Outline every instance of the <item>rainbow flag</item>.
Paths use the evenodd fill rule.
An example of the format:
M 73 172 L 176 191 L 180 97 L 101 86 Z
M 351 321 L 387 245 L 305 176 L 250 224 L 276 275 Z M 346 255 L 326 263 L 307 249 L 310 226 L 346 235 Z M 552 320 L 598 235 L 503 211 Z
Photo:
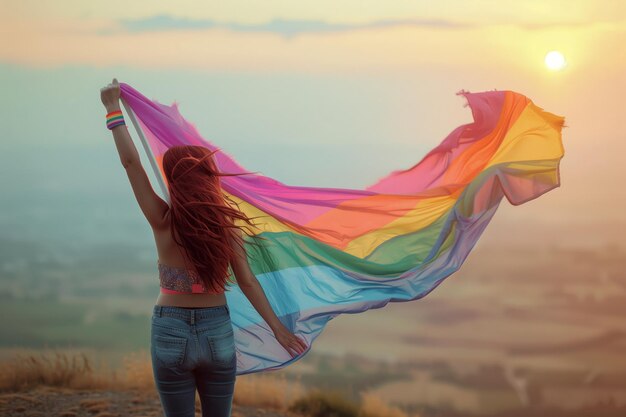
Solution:
M 472 93 L 460 90 L 472 112 L 474 122 L 459 126 L 415 165 L 407 169 L 394 171 L 365 189 L 326 188 L 287 185 L 267 176 L 254 174 L 222 178 L 223 189 L 248 216 L 257 216 L 255 233 L 265 236 L 258 247 L 247 242 L 248 260 L 281 322 L 306 341 L 309 349 L 301 355 L 293 358 L 276 340 L 271 330 L 236 285 L 226 292 L 235 334 L 238 374 L 280 369 L 301 358 L 310 349 L 329 321 L 339 314 L 360 312 L 383 307 L 388 303 L 415 300 L 425 296 L 461 266 L 494 214 L 504 195 L 512 205 L 520 205 L 560 186 L 559 164 L 564 152 L 561 136 L 564 118 L 543 110 L 522 94 L 511 91 L 493 91 Z M 162 186 L 165 182 L 161 163 L 164 152 L 171 146 L 187 144 L 216 149 L 216 145 L 202 137 L 193 124 L 181 116 L 176 102 L 169 106 L 147 98 L 129 85 L 121 82 L 121 98 L 139 133 Z M 215 154 L 219 170 L 232 173 L 248 172 L 230 156 L 221 150 Z

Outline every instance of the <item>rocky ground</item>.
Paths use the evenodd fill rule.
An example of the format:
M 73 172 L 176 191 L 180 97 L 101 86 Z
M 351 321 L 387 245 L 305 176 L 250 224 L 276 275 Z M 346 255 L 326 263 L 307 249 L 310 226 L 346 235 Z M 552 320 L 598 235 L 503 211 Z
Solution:
M 51 416 L 66 417 L 123 417 L 127 416 L 140 417 L 163 417 L 161 406 L 157 395 L 141 391 L 75 390 L 42 386 L 31 390 L 15 393 L 0 393 L 0 415 L 4 417 L 12 417 L 16 416 L 27 417 L 47 417 Z M 287 412 L 278 412 L 233 404 L 232 417 L 300 417 L 299 415 Z M 201 416 L 199 401 L 196 405 L 196 415 Z

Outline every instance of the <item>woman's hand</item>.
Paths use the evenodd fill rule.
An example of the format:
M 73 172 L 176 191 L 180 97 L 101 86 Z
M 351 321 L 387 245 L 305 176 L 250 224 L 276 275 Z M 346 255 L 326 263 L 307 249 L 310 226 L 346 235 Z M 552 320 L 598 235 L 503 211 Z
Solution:
M 306 344 L 303 340 L 292 333 L 285 327 L 281 325 L 274 333 L 277 340 L 290 354 L 290 355 L 294 356 L 302 354 L 307 348 Z
M 116 78 L 113 78 L 113 82 L 104 87 L 100 89 L 101 95 L 101 100 L 107 111 L 114 111 L 120 109 L 119 101 L 120 97 L 120 89 L 119 84 Z

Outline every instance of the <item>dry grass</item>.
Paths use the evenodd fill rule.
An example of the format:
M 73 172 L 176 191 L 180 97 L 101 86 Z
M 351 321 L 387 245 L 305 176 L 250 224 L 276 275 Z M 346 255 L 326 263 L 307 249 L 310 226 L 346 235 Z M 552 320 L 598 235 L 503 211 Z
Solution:
M 17 354 L 10 360 L 4 361 L 0 366 L 3 371 L 0 375 L 0 391 L 8 391 L 12 392 L 26 390 L 41 385 L 79 389 L 89 389 L 106 388 L 110 386 L 110 377 L 106 373 L 106 369 L 99 369 L 95 371 L 89 360 L 84 354 L 74 355 L 70 358 L 66 353 L 54 351 L 52 355 L 46 354 L 35 355 L 31 354 L 25 355 Z
M 89 358 L 82 353 L 69 355 L 68 353 L 54 350 L 37 354 L 15 354 L 11 359 L 0 362 L 0 390 L 3 402 L 10 402 L 12 398 L 33 402 L 39 401 L 23 392 L 41 386 L 53 387 L 57 389 L 80 390 L 101 389 L 111 391 L 136 390 L 138 397 L 131 401 L 132 407 L 141 412 L 142 395 L 156 395 L 151 363 L 149 354 L 144 350 L 128 354 L 123 358 L 121 369 L 113 371 L 106 363 L 94 367 Z M 350 403 L 337 394 L 326 393 L 320 394 L 316 389 L 309 393 L 302 385 L 299 378 L 287 380 L 285 373 L 266 372 L 238 376 L 235 388 L 234 404 L 284 412 L 293 411 L 308 414 L 312 410 L 322 411 L 320 407 L 327 411 L 350 410 L 347 415 L 358 417 L 412 417 L 398 409 L 389 406 L 374 394 L 364 394 L 360 405 Z M 71 408 L 62 413 L 66 417 L 77 416 L 79 408 L 86 410 L 92 415 L 102 417 L 113 417 L 117 415 L 108 411 L 111 405 L 107 400 L 91 400 L 87 399 L 80 402 L 76 408 Z
M 378 395 L 371 393 L 363 393 L 361 396 L 361 407 L 359 411 L 358 417 L 419 417 L 415 414 L 410 416 L 405 412 L 395 407 L 389 405 Z
M 418 414 L 408 414 L 400 409 L 387 404 L 384 400 L 375 394 L 371 393 L 361 394 L 361 400 L 359 404 L 354 403 L 348 400 L 341 394 L 333 390 L 326 390 L 312 389 L 292 402 L 289 407 L 289 411 L 295 412 L 310 417 L 325 417 L 331 415 L 337 417 L 419 417 Z
M 310 391 L 305 395 L 295 400 L 290 407 L 290 411 L 312 417 L 324 417 L 328 416 L 339 417 L 358 417 L 359 411 L 359 406 L 346 398 L 339 393 L 333 390 L 320 390 L 316 389 Z
M 282 411 L 286 411 L 289 407 L 293 400 L 303 395 L 304 389 L 298 378 L 296 381 L 286 379 L 285 374 L 259 373 L 255 373 L 237 377 L 235 389 L 234 403 L 246 406 L 252 406 Z
M 124 356 L 122 363 L 122 369 L 117 376 L 117 380 L 118 380 L 122 389 L 138 389 L 144 391 L 156 392 L 150 356 L 146 350 L 141 350 L 136 352 L 132 352 Z
M 99 413 L 107 411 L 110 407 L 110 402 L 106 400 L 87 399 L 80 401 L 79 405 L 90 413 L 93 414 Z

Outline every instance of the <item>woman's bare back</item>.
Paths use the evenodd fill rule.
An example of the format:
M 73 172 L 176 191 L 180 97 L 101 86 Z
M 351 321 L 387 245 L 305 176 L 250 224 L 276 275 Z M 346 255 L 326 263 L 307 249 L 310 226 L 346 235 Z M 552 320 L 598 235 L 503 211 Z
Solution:
M 160 263 L 174 267 L 185 268 L 185 258 L 182 250 L 173 239 L 171 226 L 160 229 L 153 229 L 158 255 L 158 260 Z M 185 307 L 208 307 L 226 304 L 226 298 L 224 293 L 220 294 L 168 294 L 160 293 L 156 303 L 158 305 L 163 305 Z

